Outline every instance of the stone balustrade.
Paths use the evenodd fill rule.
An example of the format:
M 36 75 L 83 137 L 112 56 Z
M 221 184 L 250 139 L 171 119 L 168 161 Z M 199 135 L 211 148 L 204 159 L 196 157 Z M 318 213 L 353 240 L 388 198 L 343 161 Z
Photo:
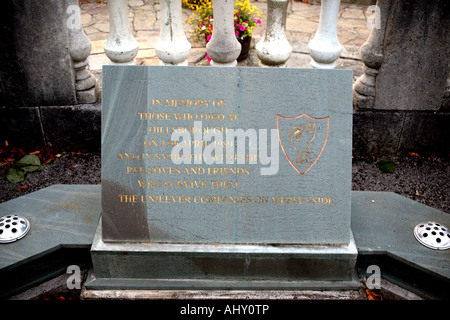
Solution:
M 160 38 L 155 45 L 155 51 L 162 65 L 187 65 L 187 59 L 191 50 L 191 45 L 187 39 L 183 28 L 181 0 L 161 0 Z M 256 45 L 257 55 L 261 66 L 284 66 L 290 57 L 292 48 L 286 36 L 286 19 L 289 0 L 267 0 L 267 23 L 264 36 Z M 235 37 L 233 16 L 235 0 L 213 0 L 214 27 L 212 36 L 205 48 L 213 66 L 236 66 L 241 49 L 241 45 Z M 337 36 L 337 22 L 340 0 L 323 0 L 319 25 L 316 35 L 309 44 L 309 48 L 311 56 L 311 65 L 315 68 L 334 68 L 342 49 Z M 104 48 L 107 55 L 112 63 L 133 64 L 138 50 L 138 45 L 131 32 L 127 17 L 128 13 L 127 0 L 108 0 L 110 19 L 110 33 Z

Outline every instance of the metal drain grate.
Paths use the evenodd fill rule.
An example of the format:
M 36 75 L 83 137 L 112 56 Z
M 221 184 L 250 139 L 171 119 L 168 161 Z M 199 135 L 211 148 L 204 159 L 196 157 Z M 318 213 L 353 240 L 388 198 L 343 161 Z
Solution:
M 418 224 L 414 229 L 414 234 L 417 240 L 422 244 L 427 247 L 432 249 L 443 250 L 450 248 L 450 235 L 449 231 L 447 227 L 441 224 L 431 221 Z
M 27 234 L 30 229 L 30 225 L 29 221 L 25 218 L 15 215 L 8 215 L 0 217 L 0 243 L 8 243 L 13 242 L 22 238 Z

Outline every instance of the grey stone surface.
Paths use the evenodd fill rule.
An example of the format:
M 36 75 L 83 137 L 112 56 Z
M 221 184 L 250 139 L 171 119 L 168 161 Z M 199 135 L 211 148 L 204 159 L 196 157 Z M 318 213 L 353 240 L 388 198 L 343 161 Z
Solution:
M 402 132 L 402 128 L 404 121 L 404 114 L 398 113 L 380 113 L 355 111 L 353 117 L 353 156 L 362 156 L 384 154 L 389 155 L 396 154 Z
M 99 185 L 55 185 L 54 186 L 40 190 L 31 194 L 11 200 L 0 205 L 0 216 L 15 214 L 25 217 L 30 221 L 31 229 L 25 237 L 15 242 L 0 245 L 0 272 L 4 272 L 17 267 L 29 261 L 43 256 L 64 246 L 73 247 L 90 247 L 100 217 L 100 202 Z
M 94 104 L 85 104 L 70 106 L 55 106 L 41 107 L 40 112 L 42 119 L 42 125 L 46 141 L 48 146 L 55 150 L 67 150 L 83 152 L 96 151 L 100 145 L 101 131 L 101 104 L 98 102 Z
M 450 153 L 450 113 L 446 112 L 414 112 L 405 114 L 405 120 L 401 137 L 398 148 L 399 153 L 405 154 L 408 152 L 420 151 L 421 155 L 435 155 L 448 156 Z
M 2 10 L 0 22 L 1 37 L 0 46 L 0 76 L 3 89 L 0 100 L 5 105 L 14 107 L 21 106 L 64 105 L 76 104 L 74 71 L 69 53 L 66 23 L 64 2 L 57 0 L 51 0 L 43 2 L 37 2 L 32 0 L 18 1 L 6 1 Z
M 124 289 L 192 290 L 250 290 L 254 289 L 269 290 L 301 289 L 320 290 L 358 289 L 360 285 L 355 269 L 357 252 L 353 237 L 349 245 L 342 246 L 249 245 L 205 244 L 132 243 L 106 243 L 102 241 L 101 223 L 99 225 L 91 250 L 94 274 L 86 282 L 86 290 Z
M 194 290 L 96 290 L 82 290 L 82 298 L 85 300 L 120 300 L 124 299 L 137 300 L 172 300 L 176 299 L 183 300 L 193 299 L 212 300 L 226 300 L 230 299 L 247 300 L 281 300 L 294 302 L 301 300 L 366 300 L 367 296 L 361 288 L 360 290 L 345 290 L 337 291 L 329 290 L 325 291 L 321 290 L 252 290 Z
M 359 110 L 354 112 L 353 117 L 353 157 L 370 156 L 407 156 L 410 152 L 414 152 L 424 156 L 434 155 L 445 157 L 450 153 L 450 145 L 448 138 L 450 135 L 450 130 L 448 126 L 450 114 L 443 112 L 420 112 L 416 111 L 410 112 L 368 111 L 363 111 Z
M 345 244 L 350 241 L 351 136 L 351 93 L 352 73 L 347 70 L 311 70 L 252 68 L 150 67 L 123 67 L 105 66 L 103 82 L 102 170 L 103 236 L 105 241 L 136 241 L 212 243 L 266 243 Z M 160 154 L 170 154 L 172 147 L 162 146 L 162 141 L 168 141 L 173 127 L 193 127 L 193 120 L 175 120 L 174 113 L 187 113 L 201 118 L 201 114 L 222 113 L 227 117 L 231 114 L 238 114 L 235 120 L 221 121 L 205 120 L 201 126 L 249 130 L 254 129 L 278 129 L 283 147 L 279 149 L 279 170 L 273 175 L 260 175 L 260 169 L 266 165 L 250 164 L 192 164 L 173 165 L 172 160 L 160 161 Z M 312 157 L 307 164 L 294 164 L 299 146 L 291 146 L 287 131 L 303 122 L 305 113 L 316 126 L 310 145 Z M 223 107 L 186 107 L 152 106 L 153 100 L 182 99 L 226 100 Z M 165 182 L 180 180 L 188 183 L 205 181 L 205 188 L 168 188 Z M 243 203 L 203 203 L 198 200 L 202 197 L 206 199 L 243 197 Z M 139 112 L 168 114 L 171 120 L 139 120 Z M 219 189 L 211 187 L 211 181 L 232 181 L 236 187 Z M 139 187 L 138 181 L 162 181 L 162 187 Z M 314 204 L 305 197 L 312 197 L 332 199 L 333 204 Z M 212 170 L 229 168 L 248 174 L 214 174 Z M 290 199 L 284 198 L 284 203 L 273 203 L 273 197 L 304 197 L 297 204 Z M 146 155 L 144 160 L 127 160 L 125 154 Z M 205 174 L 185 174 L 186 169 L 205 170 Z M 144 147 L 145 139 L 157 141 L 158 146 Z M 142 202 L 148 196 L 164 199 L 157 202 Z M 269 201 L 258 203 L 258 197 L 266 197 Z M 158 126 L 164 129 L 162 133 L 153 133 Z M 149 167 L 158 169 L 142 175 Z M 123 200 L 133 195 L 137 201 Z M 162 173 L 161 168 L 173 172 Z M 180 79 L 196 79 L 188 82 Z M 299 88 L 297 82 L 305 83 Z
M 437 110 L 442 106 L 446 82 L 449 74 L 448 55 L 450 48 L 450 18 L 449 11 L 450 3 L 444 0 L 438 1 L 425 1 L 402 0 L 392 2 L 385 33 L 383 60 L 377 79 L 375 109 L 388 110 Z
M 41 125 L 41 119 L 39 109 L 38 107 L 0 107 L 0 138 L 3 143 L 7 140 L 10 145 L 21 146 L 24 148 L 33 148 L 37 146 L 41 146 L 45 143 L 43 131 Z
M 97 228 L 100 209 L 100 185 L 95 185 L 56 185 L 0 205 L 0 214 L 22 214 L 32 221 L 32 229 L 26 237 L 16 242 L 0 246 L 0 272 L 12 271 L 25 263 L 47 255 L 61 247 L 82 247 L 88 249 L 92 242 Z M 380 192 L 352 192 L 352 229 L 359 255 L 384 255 L 412 268 L 430 274 L 443 285 L 449 280 L 449 251 L 436 251 L 423 246 L 413 237 L 412 228 L 422 221 L 434 220 L 448 226 L 450 222 L 448 214 L 392 193 Z M 156 293 L 152 290 L 147 298 L 175 299 L 179 297 L 194 298 L 202 297 L 229 298 L 240 298 L 241 292 L 226 292 L 210 291 L 206 293 L 192 291 L 182 292 L 170 291 L 176 295 L 165 292 Z M 281 296 L 288 297 L 312 296 L 304 292 L 290 292 L 289 290 L 282 294 L 266 291 L 255 296 L 267 299 L 276 299 Z M 339 299 L 348 295 L 344 292 L 336 293 L 317 292 L 312 297 L 321 298 Z M 138 292 L 120 292 L 117 297 L 144 297 L 147 292 L 138 290 Z M 109 291 L 92 291 L 93 297 L 109 298 L 103 294 Z M 248 298 L 252 293 L 245 292 Z
M 359 255 L 376 254 L 382 254 L 386 253 L 398 260 L 428 273 L 439 275 L 443 280 L 448 282 L 450 278 L 450 250 L 443 251 L 430 249 L 419 243 L 415 238 L 413 232 L 415 226 L 423 222 L 433 221 L 450 227 L 450 215 L 393 193 L 377 192 L 368 192 L 352 191 L 352 228 L 356 241 Z

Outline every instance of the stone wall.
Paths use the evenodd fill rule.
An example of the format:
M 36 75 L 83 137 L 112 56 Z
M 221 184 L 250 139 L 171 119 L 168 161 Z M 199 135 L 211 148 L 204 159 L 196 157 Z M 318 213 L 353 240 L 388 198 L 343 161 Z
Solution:
M 354 84 L 354 155 L 377 154 L 403 155 L 412 152 L 447 156 L 450 152 L 449 74 L 450 28 L 449 2 L 444 0 L 429 1 L 393 0 L 379 2 L 381 17 L 381 28 L 373 30 L 368 40 L 361 48 L 362 59 L 365 64 L 365 74 Z
M 64 2 L 59 0 L 33 1 L 15 1 L 9 0 L 2 3 L 0 26 L 0 78 L 1 84 L 0 101 L 1 105 L 11 107 L 45 105 L 65 105 L 76 104 L 75 77 L 71 58 L 69 54 L 69 41 L 65 23 L 65 7 Z
M 58 147 L 62 149 L 77 148 L 77 138 L 83 149 L 99 149 L 99 132 L 92 137 L 89 135 L 100 126 L 100 112 L 96 116 L 94 111 L 99 111 L 99 105 L 86 105 L 86 103 L 95 103 L 97 96 L 96 78 L 88 71 L 87 58 L 90 52 L 90 42 L 76 23 L 80 13 L 76 9 L 79 0 L 47 0 L 43 1 L 25 0 L 8 0 L 3 3 L 0 15 L 0 138 L 2 144 L 6 139 L 12 145 L 31 148 L 44 145 Z M 95 140 L 95 147 L 90 143 Z M 92 123 L 86 119 L 91 117 Z M 73 21 L 73 27 L 68 23 Z

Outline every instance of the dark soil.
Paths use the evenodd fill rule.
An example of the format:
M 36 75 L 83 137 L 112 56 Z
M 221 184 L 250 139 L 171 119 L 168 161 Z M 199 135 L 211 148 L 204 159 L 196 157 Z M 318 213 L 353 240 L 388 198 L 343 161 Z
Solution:
M 444 158 L 433 157 L 429 158 L 422 158 L 418 156 L 380 159 L 367 158 L 353 159 L 352 182 L 352 189 L 364 191 L 384 191 L 393 192 L 450 214 L 450 157 Z M 24 182 L 13 184 L 6 180 L 6 172 L 5 168 L 0 168 L 0 187 L 2 191 L 0 195 L 0 203 L 55 184 L 101 184 L 101 160 L 100 153 L 85 154 L 61 153 L 61 156 L 45 166 L 45 170 L 28 173 Z M 392 165 L 393 173 L 384 173 L 380 168 L 381 160 L 388 160 Z

